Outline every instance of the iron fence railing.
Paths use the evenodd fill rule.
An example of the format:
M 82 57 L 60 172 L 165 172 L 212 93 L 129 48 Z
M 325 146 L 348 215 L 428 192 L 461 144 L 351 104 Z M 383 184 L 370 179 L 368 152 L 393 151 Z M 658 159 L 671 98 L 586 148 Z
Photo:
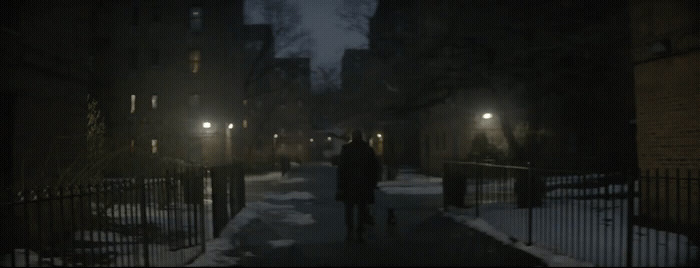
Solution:
M 227 176 L 209 177 L 205 169 L 196 166 L 146 178 L 128 178 L 106 179 L 97 184 L 50 187 L 21 191 L 2 204 L 3 222 L 0 259 L 4 267 L 76 266 L 182 266 L 200 255 L 205 249 L 205 240 L 210 237 L 212 218 L 223 218 L 227 222 L 245 205 L 243 175 L 240 171 L 234 178 L 233 166 Z M 214 194 L 222 194 L 217 190 L 211 191 L 211 184 L 206 183 L 205 178 L 219 185 L 224 181 L 224 191 L 220 202 L 205 203 L 205 186 Z M 230 208 L 223 211 L 223 215 L 212 216 L 212 206 Z
M 700 173 L 674 171 L 637 173 L 585 174 L 568 171 L 547 170 L 520 166 L 510 166 L 468 162 L 446 162 L 444 166 L 443 188 L 445 209 L 452 207 L 462 207 L 465 211 L 485 220 L 496 228 L 510 236 L 512 240 L 532 244 L 600 266 L 680 266 L 697 264 L 700 253 Z

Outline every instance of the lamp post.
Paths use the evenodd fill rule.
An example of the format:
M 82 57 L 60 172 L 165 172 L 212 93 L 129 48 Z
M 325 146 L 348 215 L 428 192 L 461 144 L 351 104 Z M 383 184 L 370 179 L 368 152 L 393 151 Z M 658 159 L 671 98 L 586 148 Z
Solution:
M 277 149 L 277 141 L 279 137 L 279 136 L 276 132 L 273 136 L 273 150 L 272 154 L 273 158 L 273 161 L 276 161 Z

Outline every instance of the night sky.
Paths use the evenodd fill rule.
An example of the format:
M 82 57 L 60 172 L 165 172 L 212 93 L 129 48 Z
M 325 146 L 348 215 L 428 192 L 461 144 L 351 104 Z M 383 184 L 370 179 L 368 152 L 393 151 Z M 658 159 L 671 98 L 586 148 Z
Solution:
M 288 0 L 298 6 L 304 21 L 303 26 L 311 31 L 312 36 L 315 40 L 315 53 L 311 60 L 312 70 L 317 66 L 334 66 L 340 68 L 339 64 L 345 48 L 356 48 L 367 44 L 367 38 L 358 33 L 345 31 L 338 24 L 340 19 L 335 15 L 335 10 L 342 2 L 342 0 Z M 251 10 L 245 9 L 248 16 L 247 24 L 253 24 L 262 22 L 260 17 L 255 15 Z

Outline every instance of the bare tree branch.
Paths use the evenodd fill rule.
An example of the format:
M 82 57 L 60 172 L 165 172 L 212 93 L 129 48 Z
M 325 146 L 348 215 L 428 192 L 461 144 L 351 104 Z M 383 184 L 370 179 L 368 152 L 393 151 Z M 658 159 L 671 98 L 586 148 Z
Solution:
M 358 33 L 368 37 L 369 31 L 369 20 L 372 16 L 376 7 L 376 1 L 372 0 L 343 0 L 342 4 L 335 10 L 336 15 L 342 20 L 338 25 L 338 26 L 349 31 Z

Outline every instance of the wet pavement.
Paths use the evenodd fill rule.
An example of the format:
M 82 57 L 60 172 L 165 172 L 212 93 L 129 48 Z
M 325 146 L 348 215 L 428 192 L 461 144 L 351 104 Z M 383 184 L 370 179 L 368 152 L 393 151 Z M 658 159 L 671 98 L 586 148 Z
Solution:
M 306 178 L 302 182 L 286 183 L 282 181 L 246 181 L 247 202 L 264 202 L 276 205 L 284 209 L 262 211 L 259 217 L 246 226 L 232 238 L 240 242 L 239 253 L 242 257 L 238 264 L 242 266 L 262 267 L 277 266 L 468 266 L 545 266 L 541 260 L 526 253 L 498 241 L 469 227 L 444 216 L 441 210 L 442 196 L 438 194 L 413 195 L 395 194 L 389 195 L 379 190 L 375 191 L 376 202 L 371 208 L 377 223 L 368 229 L 366 243 L 346 242 L 343 209 L 343 204 L 334 200 L 335 190 L 335 167 L 325 164 L 307 164 L 293 169 L 286 179 L 292 181 L 296 178 Z M 270 200 L 270 195 L 296 193 L 312 193 L 313 199 Z M 388 208 L 394 208 L 396 224 L 387 223 Z M 270 241 L 286 244 L 278 247 L 273 246 Z M 297 218 L 289 220 L 290 213 Z

